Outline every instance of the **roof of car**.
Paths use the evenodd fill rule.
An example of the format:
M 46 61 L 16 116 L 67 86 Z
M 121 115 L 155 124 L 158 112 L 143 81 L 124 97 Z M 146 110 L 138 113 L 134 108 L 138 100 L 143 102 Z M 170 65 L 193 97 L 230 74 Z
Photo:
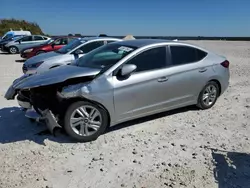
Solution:
M 136 39 L 134 40 L 128 40 L 120 41 L 119 43 L 123 45 L 134 46 L 139 48 L 145 46 L 153 44 L 162 43 L 170 42 L 170 40 L 158 39 Z M 171 42 L 173 42 L 172 40 Z
M 163 43 L 171 45 L 171 44 L 184 45 L 185 45 L 197 48 L 204 51 L 208 51 L 207 50 L 199 46 L 192 44 L 184 42 L 178 41 L 169 40 L 159 39 L 135 39 L 133 40 L 125 40 L 116 42 L 116 44 L 122 45 L 133 46 L 139 48 L 146 46 L 148 46 L 150 45 Z
M 121 39 L 120 39 L 112 37 L 84 37 L 80 39 L 82 40 L 86 40 L 86 41 L 98 39 L 112 39 L 123 40 Z

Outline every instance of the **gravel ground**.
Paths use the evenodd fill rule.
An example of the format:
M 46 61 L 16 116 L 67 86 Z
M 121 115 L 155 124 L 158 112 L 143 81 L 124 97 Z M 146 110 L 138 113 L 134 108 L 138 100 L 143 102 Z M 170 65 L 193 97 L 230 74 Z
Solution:
M 21 75 L 22 62 L 16 61 L 21 59 L 19 55 L 0 54 L 0 96 L 0 188 L 7 188 L 19 187 L 24 188 L 93 188 L 101 188 L 105 187 L 112 188 L 122 187 L 137 188 L 167 187 L 178 188 L 186 187 L 191 188 L 250 188 L 250 126 L 250 42 L 202 41 L 189 41 L 226 56 L 231 63 L 230 68 L 231 72 L 230 87 L 219 99 L 212 109 L 201 111 L 191 107 L 180 109 L 125 123 L 112 128 L 104 135 L 100 136 L 98 140 L 88 143 L 74 143 L 66 136 L 62 134 L 56 137 L 46 134 L 44 125 L 33 123 L 24 117 L 24 113 L 18 107 L 16 101 L 7 101 L 2 97 L 13 80 Z

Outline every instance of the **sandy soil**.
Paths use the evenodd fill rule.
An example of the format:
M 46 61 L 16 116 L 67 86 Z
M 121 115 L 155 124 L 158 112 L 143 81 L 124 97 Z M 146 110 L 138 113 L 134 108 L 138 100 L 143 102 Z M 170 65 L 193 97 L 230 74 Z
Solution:
M 20 55 L 12 55 L 0 54 L 0 158 L 0 188 L 7 188 L 17 187 L 24 188 L 93 188 L 115 188 L 119 187 L 142 188 L 174 187 L 179 188 L 185 187 L 192 188 L 250 188 L 250 93 L 250 42 L 200 41 L 189 41 L 193 43 L 198 44 L 227 57 L 231 63 L 231 74 L 230 87 L 219 99 L 213 108 L 205 111 L 199 111 L 191 107 L 160 114 L 119 125 L 111 129 L 94 142 L 88 143 L 75 143 L 63 134 L 56 137 L 46 134 L 42 134 L 45 126 L 30 122 L 18 107 L 16 101 L 8 101 L 3 98 L 4 93 L 15 78 L 21 75 L 21 69 L 22 63 L 15 60 L 20 60 Z

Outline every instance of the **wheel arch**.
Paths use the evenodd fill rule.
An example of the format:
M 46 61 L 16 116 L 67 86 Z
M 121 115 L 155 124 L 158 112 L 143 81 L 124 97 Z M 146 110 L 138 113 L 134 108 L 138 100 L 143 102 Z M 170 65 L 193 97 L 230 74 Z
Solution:
M 10 48 L 15 47 L 17 49 L 17 53 L 20 51 L 18 47 L 14 45 L 12 45 L 7 48 L 10 50 Z
M 217 83 L 217 84 L 219 88 L 219 97 L 221 94 L 221 84 L 218 79 L 212 79 L 210 80 L 209 81 L 209 82 L 213 82 L 212 81 L 216 83 Z
M 86 101 L 94 104 L 100 107 L 105 110 L 108 116 L 108 127 L 110 126 L 111 118 L 110 114 L 106 107 L 100 103 L 86 98 L 84 97 L 73 97 L 75 98 L 70 98 L 65 100 L 64 103 L 63 109 L 64 113 L 65 113 L 69 106 L 73 103 L 80 101 Z

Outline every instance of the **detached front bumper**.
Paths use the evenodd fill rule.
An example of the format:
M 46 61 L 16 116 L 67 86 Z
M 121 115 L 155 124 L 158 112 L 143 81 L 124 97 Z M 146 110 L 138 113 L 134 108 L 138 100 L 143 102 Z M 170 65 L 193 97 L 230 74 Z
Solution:
M 54 134 L 56 128 L 61 128 L 61 126 L 57 123 L 57 119 L 54 115 L 51 110 L 47 109 L 46 109 L 42 111 L 38 109 L 37 110 L 41 113 L 39 113 L 34 109 L 32 105 L 27 99 L 23 98 L 20 96 L 18 96 L 17 99 L 18 102 L 21 107 L 28 109 L 26 112 L 25 116 L 28 118 L 33 119 L 38 122 L 42 120 L 44 120 L 48 129 L 52 135 L 53 134 Z

